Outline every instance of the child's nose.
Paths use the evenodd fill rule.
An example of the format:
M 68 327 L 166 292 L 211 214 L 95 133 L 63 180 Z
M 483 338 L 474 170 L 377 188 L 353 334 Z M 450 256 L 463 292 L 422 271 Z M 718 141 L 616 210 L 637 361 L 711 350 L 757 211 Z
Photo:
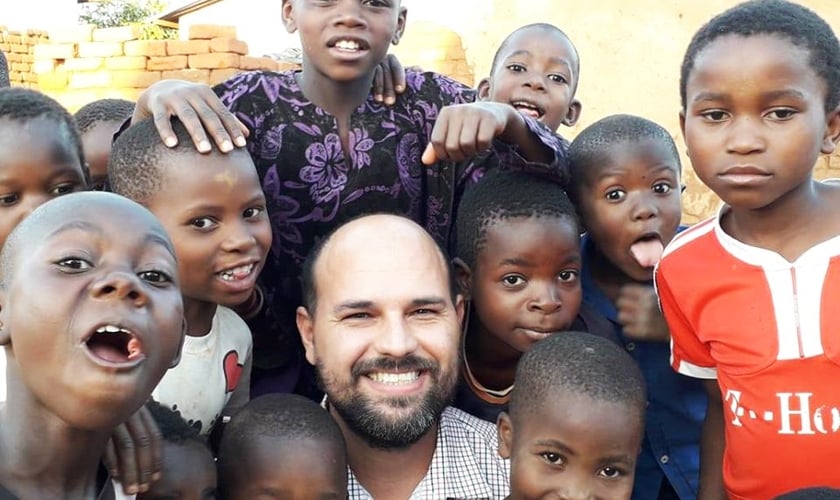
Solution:
M 91 294 L 94 298 L 105 300 L 127 301 L 136 307 L 141 307 L 147 304 L 147 297 L 143 290 L 138 277 L 130 273 L 121 271 L 112 271 L 98 280 L 93 286 L 91 290 Z
M 336 15 L 334 20 L 335 24 L 347 27 L 356 27 L 364 25 L 364 20 L 361 15 L 360 4 L 357 0 L 340 0 L 336 6 Z
M 525 78 L 524 86 L 532 89 L 533 90 L 540 91 L 545 90 L 546 86 L 543 77 L 535 72 L 530 72 Z
M 765 142 L 759 130 L 760 128 L 753 118 L 748 117 L 733 118 L 733 122 L 729 128 L 726 147 L 728 153 L 747 154 L 758 152 L 763 150 L 765 146 Z
M 657 207 L 655 202 L 647 197 L 645 197 L 636 201 L 635 205 L 633 206 L 632 217 L 634 221 L 651 219 L 655 217 L 657 213 Z
M 562 308 L 562 303 L 557 284 L 551 283 L 542 287 L 531 303 L 531 309 L 545 313 L 550 313 Z
M 257 241 L 253 231 L 254 228 L 243 222 L 244 223 L 234 224 L 229 227 L 222 246 L 225 251 L 234 252 L 240 252 L 248 250 L 254 247 Z

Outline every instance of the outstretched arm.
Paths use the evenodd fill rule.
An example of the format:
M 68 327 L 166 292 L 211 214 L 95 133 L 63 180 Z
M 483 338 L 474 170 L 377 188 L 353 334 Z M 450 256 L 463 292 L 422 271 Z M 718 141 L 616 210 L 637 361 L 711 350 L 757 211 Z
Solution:
M 506 104 L 482 101 L 473 103 L 452 105 L 445 107 L 441 110 L 431 134 L 430 141 L 422 157 L 423 164 L 430 165 L 438 161 L 452 161 L 461 162 L 491 148 L 495 139 L 517 147 L 521 155 L 528 161 L 543 163 L 551 163 L 554 158 L 554 151 L 543 142 L 528 126 L 525 118 L 512 107 Z

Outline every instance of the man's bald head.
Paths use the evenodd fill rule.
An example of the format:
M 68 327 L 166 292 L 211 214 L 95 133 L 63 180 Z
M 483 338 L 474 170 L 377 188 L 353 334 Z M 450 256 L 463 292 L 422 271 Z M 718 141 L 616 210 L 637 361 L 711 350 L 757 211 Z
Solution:
M 445 274 L 453 301 L 457 294 L 457 286 L 450 266 L 450 262 L 443 251 L 425 229 L 413 221 L 403 216 L 388 214 L 372 214 L 353 219 L 333 230 L 311 250 L 302 268 L 302 288 L 304 305 L 310 314 L 314 314 L 317 304 L 317 283 L 319 278 L 329 278 L 329 274 L 336 271 L 335 264 L 341 260 L 336 258 L 351 255 L 363 256 L 368 259 L 375 260 L 380 257 L 383 263 L 394 255 L 406 256 L 405 260 L 410 260 L 412 255 L 419 258 L 423 256 L 432 257 L 439 263 L 441 269 Z

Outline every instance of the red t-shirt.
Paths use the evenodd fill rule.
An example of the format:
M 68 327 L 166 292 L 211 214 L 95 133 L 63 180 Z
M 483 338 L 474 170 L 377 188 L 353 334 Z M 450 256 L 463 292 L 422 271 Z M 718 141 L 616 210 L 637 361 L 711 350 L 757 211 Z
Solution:
M 716 218 L 701 223 L 679 234 L 666 249 L 654 275 L 660 302 L 672 335 L 672 367 L 679 372 L 696 378 L 717 379 L 723 396 L 726 446 L 723 465 L 724 481 L 730 497 L 738 499 L 767 499 L 798 488 L 815 485 L 840 487 L 840 471 L 836 466 L 840 453 L 840 236 L 816 245 L 792 263 L 772 251 L 747 245 L 725 234 Z

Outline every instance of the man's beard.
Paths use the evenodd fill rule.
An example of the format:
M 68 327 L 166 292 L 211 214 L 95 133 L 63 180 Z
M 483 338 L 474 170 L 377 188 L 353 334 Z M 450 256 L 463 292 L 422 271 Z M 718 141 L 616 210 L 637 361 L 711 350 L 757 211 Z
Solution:
M 353 366 L 350 383 L 337 382 L 336 378 L 329 375 L 319 360 L 317 364 L 319 383 L 327 395 L 329 403 L 352 431 L 363 439 L 372 447 L 384 449 L 404 449 L 414 444 L 429 431 L 452 400 L 458 373 L 457 366 L 451 366 L 444 374 L 437 363 L 414 356 L 408 356 L 398 360 L 391 358 L 381 358 L 359 362 Z M 376 371 L 423 371 L 427 372 L 432 382 L 431 387 L 419 402 L 416 397 L 396 397 L 374 402 L 354 388 L 358 379 L 369 373 Z M 391 408 L 404 409 L 414 406 L 410 413 L 396 419 L 385 416 L 377 407 L 386 405 Z

